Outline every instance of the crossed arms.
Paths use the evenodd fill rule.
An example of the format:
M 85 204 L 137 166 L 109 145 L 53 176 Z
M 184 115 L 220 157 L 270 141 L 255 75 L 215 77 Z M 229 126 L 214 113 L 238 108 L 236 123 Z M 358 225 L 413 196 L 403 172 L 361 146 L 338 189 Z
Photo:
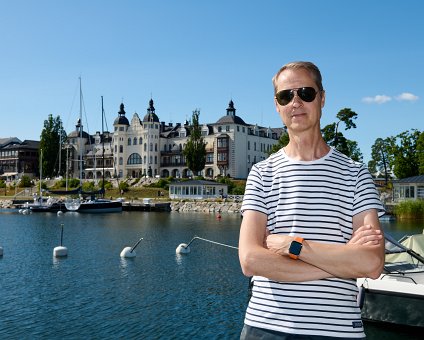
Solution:
M 381 274 L 384 264 L 384 238 L 380 226 L 376 210 L 370 209 L 353 217 L 353 234 L 351 240 L 346 245 L 320 243 L 305 240 L 298 261 L 288 257 L 288 250 L 294 237 L 276 234 L 268 235 L 266 231 L 267 215 L 250 209 L 244 212 L 240 231 L 239 248 L 239 257 L 243 273 L 247 276 L 259 275 L 277 281 L 300 282 L 332 277 L 347 278 L 356 278 L 363 277 L 376 278 Z

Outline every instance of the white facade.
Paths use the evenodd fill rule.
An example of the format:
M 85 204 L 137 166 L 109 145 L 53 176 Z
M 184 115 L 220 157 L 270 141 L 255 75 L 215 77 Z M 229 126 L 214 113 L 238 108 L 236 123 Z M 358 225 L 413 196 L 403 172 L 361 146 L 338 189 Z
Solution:
M 134 113 L 130 122 L 125 115 L 124 104 L 121 104 L 118 116 L 115 120 L 111 149 L 113 153 L 113 174 L 121 178 L 131 177 L 136 178 L 147 176 L 184 178 L 193 176 L 187 167 L 183 151 L 189 137 L 190 129 L 187 121 L 184 125 L 160 122 L 151 99 L 145 116 L 141 120 L 138 114 Z M 202 136 L 206 144 L 206 163 L 201 175 L 207 178 L 214 178 L 219 175 L 246 179 L 253 164 L 262 160 L 268 156 L 267 152 L 276 144 L 283 130 L 282 128 L 269 128 L 261 127 L 256 124 L 246 124 L 240 117 L 236 116 L 233 100 L 231 100 L 225 114 L 216 123 L 202 124 Z M 92 147 L 87 142 L 87 136 L 83 135 L 84 155 L 89 154 Z M 75 131 L 70 136 L 78 149 L 78 135 Z

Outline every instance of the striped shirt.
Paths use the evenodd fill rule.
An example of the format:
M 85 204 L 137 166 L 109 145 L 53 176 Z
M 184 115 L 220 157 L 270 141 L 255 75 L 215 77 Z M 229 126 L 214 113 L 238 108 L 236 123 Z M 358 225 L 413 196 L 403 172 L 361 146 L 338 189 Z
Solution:
M 353 230 L 352 222 L 353 216 L 369 209 L 375 209 L 382 215 L 384 211 L 370 173 L 363 165 L 350 159 L 335 149 L 331 149 L 323 158 L 312 161 L 291 160 L 282 149 L 267 159 L 254 165 L 248 177 L 241 211 L 254 210 L 267 214 L 267 227 L 270 233 L 300 236 L 309 241 L 330 243 L 345 244 L 350 240 Z M 354 279 L 331 278 L 305 282 L 276 282 L 263 277 L 253 276 L 254 285 L 251 298 L 246 312 L 245 323 L 250 326 L 269 329 L 281 332 L 296 334 L 359 338 L 365 336 L 361 320 L 361 313 L 356 301 L 358 290 Z

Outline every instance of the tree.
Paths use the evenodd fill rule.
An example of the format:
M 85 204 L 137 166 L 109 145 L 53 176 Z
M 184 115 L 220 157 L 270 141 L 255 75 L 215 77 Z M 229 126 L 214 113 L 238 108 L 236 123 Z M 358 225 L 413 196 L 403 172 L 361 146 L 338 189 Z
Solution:
M 391 167 L 390 165 L 393 164 L 393 157 L 391 153 L 392 147 L 393 149 L 394 141 L 391 137 L 385 139 L 377 138 L 371 148 L 371 155 L 372 159 L 368 162 L 368 167 L 371 172 L 383 172 L 385 177 L 385 184 L 388 185 L 388 174 Z
M 284 130 L 279 139 L 276 145 L 275 143 L 270 150 L 267 152 L 269 156 L 270 155 L 278 151 L 282 148 L 286 146 L 289 142 L 289 135 L 288 135 L 286 127 L 284 127 Z
M 419 171 L 419 175 L 424 175 L 424 132 L 421 132 L 417 140 L 417 148 L 416 148 L 418 160 Z
M 321 130 L 324 139 L 328 145 L 332 146 L 339 151 L 344 154 L 356 161 L 362 162 L 363 157 L 361 152 L 356 141 L 348 140 L 339 129 L 339 125 L 342 121 L 345 125 L 345 130 L 348 130 L 352 128 L 356 128 L 356 125 L 354 121 L 358 115 L 353 111 L 349 108 L 344 108 L 337 113 L 336 117 L 338 121 L 327 125 L 323 128 Z
M 50 114 L 47 120 L 44 121 L 44 127 L 41 134 L 40 141 L 40 148 L 43 152 L 42 169 L 43 176 L 48 177 L 53 177 L 56 175 L 61 175 L 65 172 L 66 154 L 64 149 L 63 151 L 61 145 L 66 139 L 66 133 L 63 129 L 61 120 L 59 115 L 55 118 Z
M 393 143 L 391 151 L 393 155 L 393 162 L 394 174 L 400 179 L 415 176 L 419 174 L 419 166 L 417 148 L 417 143 L 421 133 L 417 129 L 413 129 L 410 131 L 406 131 L 401 133 L 395 137 L 398 143 Z
M 189 128 L 190 134 L 185 147 L 183 151 L 187 164 L 188 168 L 192 171 L 194 175 L 198 175 L 200 171 L 204 169 L 206 162 L 206 144 L 201 134 L 201 128 L 199 124 L 199 120 L 200 110 L 197 109 L 193 111 L 192 118 L 192 122 Z

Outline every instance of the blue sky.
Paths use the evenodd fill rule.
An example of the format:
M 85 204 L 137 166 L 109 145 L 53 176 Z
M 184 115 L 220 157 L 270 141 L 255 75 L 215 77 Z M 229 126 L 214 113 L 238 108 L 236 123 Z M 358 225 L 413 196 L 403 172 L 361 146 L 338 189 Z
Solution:
M 60 115 L 68 133 L 74 130 L 79 115 L 78 78 L 81 76 L 85 107 L 83 115 L 84 128 L 91 134 L 101 130 L 101 96 L 103 96 L 108 128 L 112 130 L 120 103 L 124 102 L 128 120 L 136 112 L 143 118 L 151 96 L 154 100 L 157 115 L 161 121 L 177 123 L 190 119 L 193 110 L 200 109 L 200 123 L 213 123 L 225 114 L 230 98 L 235 102 L 236 113 L 248 123 L 274 127 L 283 126 L 274 106 L 271 78 L 284 63 L 296 60 L 311 60 L 320 67 L 327 98 L 322 120 L 322 126 L 335 121 L 337 112 L 344 108 L 350 108 L 358 114 L 357 129 L 343 131 L 346 137 L 357 141 L 367 163 L 370 157 L 371 147 L 377 137 L 386 138 L 414 128 L 424 131 L 424 43 L 424 2 L 416 0 L 355 1 L 329 0 L 299 2 L 280 0 L 259 1 L 223 0 L 210 1 L 78 0 L 29 0 L 0 1 L 0 116 L 1 120 L 0 137 L 14 137 L 39 140 L 44 121 L 49 114 Z

